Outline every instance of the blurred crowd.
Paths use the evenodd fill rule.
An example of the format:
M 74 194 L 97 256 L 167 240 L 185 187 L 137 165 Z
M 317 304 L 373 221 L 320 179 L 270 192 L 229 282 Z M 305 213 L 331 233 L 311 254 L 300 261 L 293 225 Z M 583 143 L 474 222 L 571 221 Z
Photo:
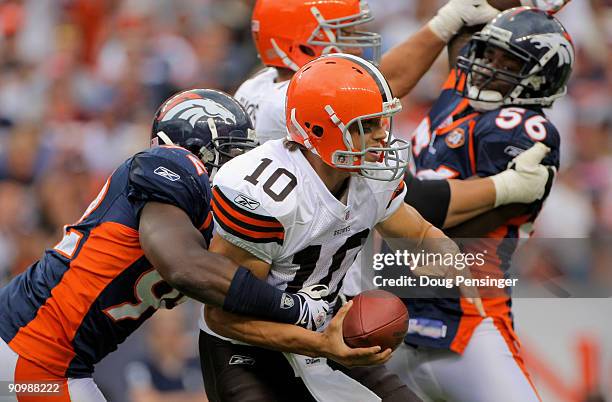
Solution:
M 77 220 L 114 168 L 133 153 L 147 147 L 153 113 L 161 101 L 178 90 L 189 87 L 213 87 L 232 93 L 242 81 L 260 67 L 250 36 L 250 16 L 253 0 L 0 0 L 0 284 L 25 269 L 40 256 L 43 249 L 58 242 L 62 234 L 62 226 Z M 567 96 L 548 113 L 562 135 L 562 160 L 557 182 L 537 224 L 536 234 L 541 237 L 593 238 L 595 244 L 609 244 L 612 236 L 612 0 L 575 0 L 558 15 L 573 37 L 577 52 L 576 64 Z M 416 0 L 369 0 L 376 21 L 368 28 L 382 33 L 386 49 L 399 42 L 429 19 L 442 1 Z M 441 58 L 410 96 L 403 100 L 404 110 L 396 127 L 401 136 L 408 137 L 437 96 L 448 69 L 445 57 Z M 602 246 L 602 261 L 585 267 L 593 277 L 609 275 L 610 249 Z M 146 362 L 132 367 L 130 378 L 137 384 L 147 383 Z

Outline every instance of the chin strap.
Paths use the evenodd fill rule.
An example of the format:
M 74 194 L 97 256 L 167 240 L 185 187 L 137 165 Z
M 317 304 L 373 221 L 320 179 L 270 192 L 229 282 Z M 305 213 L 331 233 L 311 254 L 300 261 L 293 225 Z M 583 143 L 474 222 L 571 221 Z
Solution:
M 165 132 L 161 131 L 160 131 L 156 133 L 156 135 L 159 139 L 160 138 L 165 145 L 175 145 L 173 142 Z
M 275 51 L 281 60 L 286 66 L 294 71 L 298 71 L 299 70 L 299 66 L 289 58 L 289 57 L 278 45 L 274 39 L 270 39 L 270 41 Z

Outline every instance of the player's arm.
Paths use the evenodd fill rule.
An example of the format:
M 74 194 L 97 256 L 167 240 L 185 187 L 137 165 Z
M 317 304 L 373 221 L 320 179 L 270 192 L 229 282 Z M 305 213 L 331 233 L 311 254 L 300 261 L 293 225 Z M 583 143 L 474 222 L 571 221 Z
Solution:
M 413 207 L 428 221 L 441 228 L 450 228 L 465 222 L 493 209 L 503 205 L 520 203 L 529 204 L 542 198 L 547 185 L 554 176 L 554 172 L 543 167 L 541 163 L 548 153 L 548 149 L 540 146 L 533 146 L 511 161 L 512 168 L 488 177 L 468 180 L 420 180 L 408 174 L 405 179 L 407 189 L 404 201 Z M 514 211 L 519 207 L 514 207 L 497 216 L 497 220 L 510 211 Z
M 460 253 L 459 247 L 440 230 L 427 221 L 413 208 L 407 204 L 403 203 L 383 221 L 377 224 L 376 229 L 393 249 L 421 249 L 431 253 L 439 253 L 443 255 L 455 255 Z M 456 275 L 460 273 L 465 276 L 469 275 L 468 271 L 458 271 L 454 267 L 442 266 L 440 267 L 426 267 L 412 271 L 415 273 L 429 275 L 447 277 Z M 476 288 L 460 287 L 460 291 L 468 302 L 472 303 L 483 317 L 486 315 L 482 302 Z
M 367 348 L 349 348 L 344 342 L 342 334 L 342 322 L 352 305 L 350 301 L 340 309 L 323 333 L 314 332 L 295 326 L 258 320 L 248 317 L 226 313 L 219 309 L 207 308 L 205 312 L 207 323 L 212 330 L 221 335 L 228 334 L 235 334 L 237 339 L 250 344 L 283 352 L 294 353 L 312 357 L 325 357 L 333 360 L 347 367 L 375 365 L 384 364 L 391 356 L 392 350 L 388 349 L 382 352 L 379 346 Z
M 493 18 L 497 11 L 488 5 L 485 0 L 450 0 L 429 23 L 407 39 L 389 51 L 382 57 L 380 65 L 381 71 L 387 80 L 395 96 L 400 97 L 407 95 L 420 79 L 429 69 L 437 57 L 452 37 L 465 25 L 483 24 Z
M 516 205 L 516 199 L 505 198 L 494 209 L 452 228 L 448 233 L 455 237 L 472 237 L 483 236 L 498 227 L 504 224 L 511 218 L 526 215 L 535 217 L 539 211 L 552 186 L 555 170 L 559 165 L 559 136 L 555 127 L 542 116 L 526 110 L 524 116 L 517 112 L 516 117 L 520 123 L 524 120 L 538 122 L 539 141 L 535 142 L 531 126 L 519 124 L 510 128 L 499 127 L 494 117 L 481 121 L 481 125 L 477 127 L 475 135 L 476 141 L 474 145 L 477 163 L 476 174 L 480 176 L 489 176 L 500 189 L 511 189 L 525 179 L 524 194 L 530 194 L 531 201 Z M 507 149 L 518 151 L 526 149 L 512 159 Z M 545 166 L 540 163 L 545 163 L 550 166 Z M 509 113 L 502 110 L 500 113 Z
M 470 219 L 493 208 L 495 204 L 496 196 L 495 186 L 492 180 L 488 178 L 467 181 L 457 180 L 420 180 L 407 173 L 405 180 L 407 188 L 405 202 L 411 205 L 428 221 L 437 227 L 443 228 L 450 227 Z
M 129 196 L 139 221 L 139 238 L 145 255 L 166 281 L 181 292 L 201 302 L 221 306 L 228 311 L 292 324 L 298 322 L 306 309 L 299 308 L 303 296 L 284 292 L 255 277 L 250 270 L 239 266 L 226 257 L 209 252 L 204 237 L 196 227 L 205 226 L 208 219 L 210 190 L 206 176 L 200 175 L 187 156 L 191 155 L 185 150 L 166 150 L 159 148 L 154 151 L 138 154 L 132 160 L 129 176 Z M 175 181 L 164 178 L 154 173 L 161 165 L 175 174 Z M 293 302 L 294 308 L 282 308 L 281 301 L 290 298 Z
M 289 325 L 260 320 L 242 315 L 231 314 L 213 306 L 206 305 L 205 312 L 206 322 L 209 327 L 219 335 L 262 347 L 280 351 L 300 354 L 313 357 L 325 357 L 336 361 L 346 366 L 381 364 L 388 360 L 391 350 L 380 352 L 380 347 L 353 349 L 345 345 L 342 336 L 342 321 L 350 306 L 345 306 L 334 318 L 324 333 L 313 332 L 294 325 Z M 211 251 L 224 254 L 231 257 L 235 262 L 252 270 L 258 276 L 265 277 L 270 269 L 270 264 L 263 261 L 243 249 L 216 235 L 210 247 Z
M 488 0 L 489 4 L 500 12 L 514 7 L 527 6 L 537 8 L 553 14 L 561 9 L 572 0 Z M 480 24 L 468 24 L 460 28 L 454 37 L 448 41 L 447 53 L 449 65 L 451 69 L 455 67 L 457 57 L 462 49 L 469 41 L 474 33 L 480 31 L 487 21 L 481 21 Z
M 193 225 L 188 216 L 183 210 L 173 205 L 159 202 L 148 202 L 142 209 L 139 228 L 141 246 L 146 256 L 165 281 L 185 295 L 204 303 L 222 307 L 226 310 L 292 324 L 299 320 L 301 311 L 299 307 L 301 296 L 285 293 L 252 275 L 250 270 L 240 266 L 228 258 L 209 251 L 202 235 Z M 281 300 L 285 297 L 292 298 L 296 307 L 291 309 L 281 309 Z
M 391 49 L 383 55 L 380 64 L 380 69 L 387 80 L 394 95 L 400 98 L 407 95 L 429 69 L 440 53 L 446 45 L 446 42 L 441 39 L 426 25 L 403 42 Z
M 222 306 L 232 280 L 239 266 L 223 256 L 207 251 L 205 239 L 192 223 L 187 214 L 181 209 L 173 205 L 156 202 L 148 202 L 142 209 L 139 228 L 141 246 L 147 257 L 160 274 L 170 285 L 186 295 L 199 301 Z

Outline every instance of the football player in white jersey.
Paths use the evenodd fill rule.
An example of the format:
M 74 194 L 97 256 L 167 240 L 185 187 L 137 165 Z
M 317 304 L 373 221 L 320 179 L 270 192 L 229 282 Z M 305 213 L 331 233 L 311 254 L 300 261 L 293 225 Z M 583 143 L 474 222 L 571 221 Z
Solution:
M 284 109 L 286 93 L 289 81 L 297 69 L 319 55 L 335 52 L 344 52 L 356 54 L 369 53 L 376 62 L 380 56 L 381 38 L 377 33 L 357 31 L 358 26 L 373 20 L 366 1 L 346 0 L 316 2 L 316 7 L 306 0 L 257 0 L 252 17 L 252 32 L 260 59 L 267 67 L 241 85 L 234 96 L 248 111 L 254 123 L 259 142 L 286 137 L 287 133 Z M 549 172 L 543 168 L 535 168 L 541 159 L 533 159 L 536 165 L 504 172 L 492 177 L 467 181 L 453 180 L 441 180 L 429 181 L 413 180 L 411 175 L 407 173 L 408 195 L 414 194 L 426 201 L 423 216 L 438 227 L 451 227 L 498 206 L 517 202 L 529 203 L 542 198 Z M 406 95 L 426 72 L 451 38 L 463 27 L 484 24 L 499 12 L 484 0 L 450 0 L 427 25 L 382 56 L 379 68 L 387 80 L 394 95 L 400 98 Z M 503 9 L 520 4 L 520 0 L 489 0 Z
M 404 202 L 405 187 L 402 178 L 408 164 L 405 153 L 410 145 L 391 136 L 391 116 L 401 110 L 400 101 L 392 96 L 389 86 L 380 72 L 373 64 L 352 55 L 334 54 L 319 58 L 307 64 L 298 71 L 289 84 L 286 111 L 290 138 L 271 141 L 229 162 L 217 172 L 213 190 L 213 209 L 217 230 L 210 249 L 227 256 L 251 270 L 253 274 L 284 290 L 300 289 L 317 285 L 331 306 L 335 303 L 344 275 L 355 259 L 369 233 L 375 229 L 386 236 L 413 240 L 414 245 L 444 253 L 458 253 L 457 246 Z M 307 331 L 299 327 L 258 321 L 229 314 L 207 305 L 204 328 L 200 336 L 200 350 L 207 393 L 210 401 L 252 401 L 315 400 L 404 401 L 419 400 L 396 376 L 389 374 L 383 366 L 348 368 L 338 365 L 348 376 L 332 369 L 324 359 L 307 359 L 294 353 L 318 357 L 319 353 L 306 337 Z M 479 298 L 466 298 L 478 308 L 482 308 Z M 387 359 L 390 349 L 381 352 L 381 363 Z M 287 359 L 280 353 L 251 345 L 286 352 Z M 237 345 L 235 341 L 246 342 L 250 345 Z

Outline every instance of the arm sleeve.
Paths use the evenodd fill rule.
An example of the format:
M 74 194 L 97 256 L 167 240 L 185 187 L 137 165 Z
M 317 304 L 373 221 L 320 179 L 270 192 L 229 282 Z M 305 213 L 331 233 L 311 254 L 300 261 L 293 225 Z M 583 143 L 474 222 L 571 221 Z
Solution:
M 447 180 L 421 180 L 415 177 L 411 174 L 407 173 L 404 179 L 406 186 L 406 192 L 404 201 L 413 207 L 428 221 L 437 227 L 442 227 L 446 218 L 450 201 L 450 187 Z
M 205 220 L 209 210 L 210 192 L 206 175 L 198 175 L 193 163 L 188 159 L 186 154 L 179 153 L 165 154 L 158 150 L 154 152 L 144 152 L 136 155 L 132 161 L 129 173 L 129 189 L 128 197 L 135 207 L 137 217 L 146 203 L 152 201 L 174 205 L 186 212 L 195 226 L 200 227 Z

